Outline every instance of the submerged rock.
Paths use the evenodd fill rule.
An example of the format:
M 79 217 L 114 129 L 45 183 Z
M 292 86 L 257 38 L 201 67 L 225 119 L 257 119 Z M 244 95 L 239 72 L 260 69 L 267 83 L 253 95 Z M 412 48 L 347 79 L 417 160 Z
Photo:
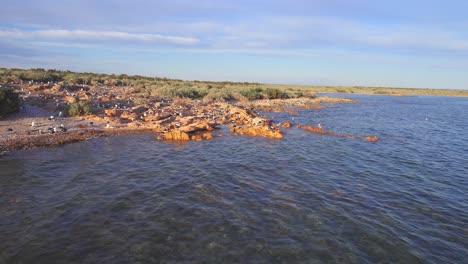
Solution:
M 363 138 L 365 139 L 363 140 L 365 140 L 369 142 L 378 142 L 379 140 L 380 139 L 376 136 L 367 136 Z
M 325 130 L 320 127 L 307 126 L 303 126 L 297 125 L 296 128 L 302 129 L 306 131 L 318 134 L 329 135 L 329 136 L 340 137 L 345 138 L 356 139 L 356 137 L 352 135 L 342 134 L 337 134 L 330 131 Z
M 330 131 L 323 130 L 322 128 L 310 126 L 305 126 L 297 125 L 296 128 L 302 129 L 306 131 L 314 133 L 321 134 L 333 135 L 334 134 Z

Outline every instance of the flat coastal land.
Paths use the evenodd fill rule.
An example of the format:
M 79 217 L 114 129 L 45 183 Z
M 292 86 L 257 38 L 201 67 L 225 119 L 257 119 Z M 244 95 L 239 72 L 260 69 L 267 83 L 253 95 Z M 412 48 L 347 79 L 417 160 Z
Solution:
M 154 132 L 159 140 L 173 141 L 210 140 L 214 137 L 230 135 L 244 135 L 280 139 L 284 137 L 284 130 L 294 126 L 315 133 L 353 138 L 353 135 L 342 135 L 323 130 L 320 125 L 305 124 L 275 123 L 272 119 L 262 116 L 260 112 L 287 112 L 294 115 L 296 110 L 307 109 L 319 109 L 329 103 L 353 103 L 350 99 L 316 96 L 317 93 L 361 93 L 395 95 L 435 95 L 468 96 L 467 91 L 445 90 L 390 89 L 378 90 L 371 88 L 348 88 L 272 85 L 249 83 L 187 81 L 160 78 L 153 78 L 138 76 L 79 73 L 37 69 L 31 70 L 9 69 L 0 69 L 1 89 L 9 89 L 18 95 L 18 108 L 11 113 L 3 115 L 0 119 L 0 152 L 15 150 L 62 145 L 96 137 Z M 229 134 L 213 133 L 221 127 L 228 127 Z M 363 140 L 374 142 L 379 141 L 376 136 L 370 135 Z

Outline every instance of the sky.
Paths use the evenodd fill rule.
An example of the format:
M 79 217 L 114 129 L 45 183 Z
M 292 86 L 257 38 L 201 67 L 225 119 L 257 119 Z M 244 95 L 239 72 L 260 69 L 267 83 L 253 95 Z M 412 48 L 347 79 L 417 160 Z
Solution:
M 307 0 L 239 0 L 235 1 L 215 0 L 79 0 L 2 0 L 0 12 L 0 67 L 39 68 L 118 74 L 122 73 L 193 80 L 234 81 L 291 84 L 433 88 L 468 89 L 468 1 L 464 0 L 394 0 L 390 1 L 360 0 L 329 0 L 325 1 Z

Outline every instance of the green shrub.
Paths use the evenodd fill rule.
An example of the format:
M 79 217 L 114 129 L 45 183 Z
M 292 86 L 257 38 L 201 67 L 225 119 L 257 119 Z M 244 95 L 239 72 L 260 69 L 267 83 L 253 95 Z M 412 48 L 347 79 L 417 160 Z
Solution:
M 211 89 L 203 98 L 203 102 L 222 101 L 229 101 L 237 99 L 238 95 L 237 97 L 236 94 L 233 93 L 231 89 L 218 90 L 216 89 Z
M 374 94 L 381 95 L 385 95 L 392 94 L 390 92 L 382 90 L 381 90 L 374 91 Z
M 314 92 L 310 91 L 308 91 L 304 93 L 303 92 L 302 97 L 313 99 L 315 99 L 317 96 Z
M 281 89 L 273 88 L 267 88 L 265 91 L 266 95 L 268 99 L 285 99 L 289 98 L 288 94 L 287 93 L 280 90 Z
M 241 89 L 240 94 L 249 100 L 263 99 L 264 97 L 263 93 L 263 89 L 258 87 L 257 88 L 253 88 L 242 90 Z
M 348 93 L 347 90 L 341 89 L 336 89 L 336 92 L 339 93 Z
M 85 101 L 77 101 L 79 102 L 72 103 L 69 105 L 68 114 L 71 116 L 78 116 L 87 115 L 91 114 L 91 110 L 87 102 Z
M 208 93 L 204 90 L 193 88 L 178 88 L 180 89 L 176 89 L 174 92 L 175 97 L 187 98 L 194 99 L 200 99 L 207 95 Z
M 19 109 L 19 98 L 17 94 L 11 89 L 5 88 L 1 87 L 3 88 L 0 88 L 0 116 L 2 116 L 13 112 L 17 112 Z

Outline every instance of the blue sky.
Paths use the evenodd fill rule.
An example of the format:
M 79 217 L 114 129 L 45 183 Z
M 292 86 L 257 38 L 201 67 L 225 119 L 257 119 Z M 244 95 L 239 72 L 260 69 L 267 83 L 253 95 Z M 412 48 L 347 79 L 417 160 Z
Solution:
M 391 1 L 349 0 L 308 1 L 302 0 L 275 1 L 173 0 L 114 0 L 73 0 L 2 0 L 0 12 L 0 67 L 41 68 L 109 73 L 122 73 L 196 80 L 210 80 L 251 81 L 269 83 L 329 85 L 352 85 L 468 89 L 468 1 L 396 0 Z

